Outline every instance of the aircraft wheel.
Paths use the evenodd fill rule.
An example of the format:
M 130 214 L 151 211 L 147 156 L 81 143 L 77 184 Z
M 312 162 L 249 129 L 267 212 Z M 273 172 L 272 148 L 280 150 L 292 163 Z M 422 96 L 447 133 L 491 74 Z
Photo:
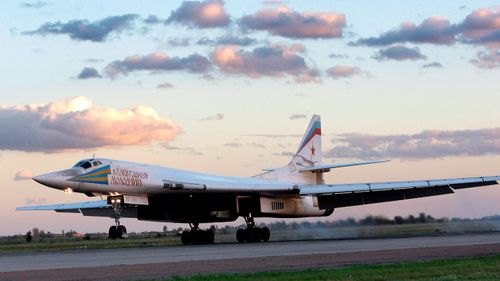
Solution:
M 209 230 L 207 230 L 205 234 L 206 238 L 206 243 L 209 244 L 213 244 L 215 236 L 213 231 Z
M 269 241 L 270 237 L 270 232 L 269 228 L 265 227 L 261 228 L 260 229 L 260 235 L 262 239 L 262 241 L 266 242 Z
M 109 229 L 108 236 L 111 240 L 112 238 L 113 240 L 118 238 L 118 230 L 116 226 L 111 226 Z
M 261 237 L 260 228 L 259 228 L 253 227 L 255 228 L 249 228 L 247 232 L 248 234 L 247 242 L 259 242 L 261 241 Z
M 121 225 L 119 225 L 117 229 L 118 238 L 122 239 L 126 237 L 127 231 L 125 226 Z
M 245 229 L 238 229 L 236 234 L 236 238 L 239 243 L 244 243 L 247 239 L 247 237 Z
M 183 231 L 181 235 L 181 241 L 183 245 L 189 245 L 191 242 L 191 237 L 189 236 L 191 236 L 189 231 Z

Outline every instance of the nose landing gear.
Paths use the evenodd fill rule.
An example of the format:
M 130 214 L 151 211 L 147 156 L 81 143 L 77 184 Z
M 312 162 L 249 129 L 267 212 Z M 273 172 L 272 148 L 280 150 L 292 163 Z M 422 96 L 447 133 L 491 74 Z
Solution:
M 260 241 L 267 242 L 270 238 L 270 230 L 266 227 L 260 228 L 255 226 L 254 218 L 250 214 L 248 217 L 244 217 L 247 227 L 244 229 L 238 229 L 236 234 L 236 238 L 239 243 L 247 242 L 251 243 L 252 242 L 262 242 Z
M 120 217 L 122 209 L 122 202 L 121 198 L 109 198 L 108 200 L 111 204 L 113 208 L 113 216 L 115 220 L 115 225 L 114 225 L 109 228 L 108 237 L 114 240 L 118 238 L 122 239 L 127 237 L 127 231 L 125 226 L 120 224 Z
M 191 229 L 190 231 L 183 231 L 181 235 L 181 240 L 184 245 L 188 245 L 190 244 L 195 245 L 208 244 L 212 244 L 214 241 L 214 232 L 211 230 L 202 230 L 198 228 L 199 224 L 197 223 L 189 224 L 189 225 Z

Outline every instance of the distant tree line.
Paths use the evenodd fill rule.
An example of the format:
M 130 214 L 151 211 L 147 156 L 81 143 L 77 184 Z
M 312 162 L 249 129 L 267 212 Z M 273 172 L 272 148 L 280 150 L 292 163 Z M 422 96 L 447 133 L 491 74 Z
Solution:
M 267 224 L 267 226 L 274 230 L 283 229 L 302 229 L 325 228 L 339 227 L 358 226 L 394 225 L 412 224 L 421 223 L 441 223 L 454 222 L 477 221 L 496 221 L 500 220 L 500 215 L 484 217 L 479 219 L 457 218 L 452 218 L 450 219 L 445 217 L 439 218 L 435 218 L 422 212 L 418 216 L 410 215 L 405 217 L 401 216 L 396 216 L 392 219 L 381 215 L 368 215 L 360 219 L 350 218 L 332 221 L 322 221 L 312 222 L 306 221 L 300 222 L 294 222 L 288 223 L 284 221 L 280 221 Z
M 307 229 L 358 226 L 394 225 L 424 223 L 440 223 L 457 222 L 480 221 L 500 221 L 500 215 L 496 215 L 473 219 L 467 218 L 449 218 L 445 217 L 439 218 L 435 218 L 422 212 L 417 215 L 397 216 L 390 218 L 380 215 L 368 215 L 363 218 L 358 219 L 352 218 L 330 221 L 323 221 L 311 222 L 307 221 L 299 222 L 291 222 L 279 221 L 266 224 L 260 222 L 259 226 L 266 226 L 274 230 L 284 230 Z M 88 234 L 82 235 L 72 230 L 66 232 L 63 230 L 60 234 L 56 234 L 36 228 L 33 228 L 24 235 L 3 236 L 2 239 L 14 239 L 24 237 L 28 243 L 35 239 L 39 239 L 59 237 L 71 238 L 72 237 L 83 237 L 83 239 L 90 239 L 92 235 Z M 165 226 L 163 229 L 163 233 L 155 231 L 142 232 L 141 235 L 148 235 L 152 237 L 156 236 L 175 235 L 180 233 L 186 229 L 181 227 L 169 229 Z M 244 227 L 244 225 L 236 226 L 228 226 L 220 227 L 212 225 L 208 228 L 221 233 L 233 233 L 239 228 Z M 107 233 L 98 233 L 94 235 L 106 237 Z

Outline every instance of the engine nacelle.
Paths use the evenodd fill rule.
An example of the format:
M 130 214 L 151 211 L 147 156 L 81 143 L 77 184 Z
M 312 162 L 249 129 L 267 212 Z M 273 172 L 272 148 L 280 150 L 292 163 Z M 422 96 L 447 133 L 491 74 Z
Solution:
M 260 210 L 262 215 L 274 217 L 299 217 L 322 216 L 328 216 L 333 213 L 333 209 L 329 209 L 323 210 L 319 209 L 318 205 L 314 202 L 316 198 L 312 196 L 303 196 L 301 197 L 279 198 L 264 197 L 260 197 Z

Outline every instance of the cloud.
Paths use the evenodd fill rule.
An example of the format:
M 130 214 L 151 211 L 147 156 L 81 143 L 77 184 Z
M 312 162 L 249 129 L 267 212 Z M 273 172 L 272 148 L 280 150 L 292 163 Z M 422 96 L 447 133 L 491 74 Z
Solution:
M 271 34 L 289 38 L 335 38 L 342 37 L 342 32 L 345 25 L 345 15 L 334 13 L 318 13 L 308 12 L 300 13 L 292 10 L 283 5 L 279 7 L 264 9 L 257 12 L 253 15 L 244 16 L 239 21 L 240 26 L 245 29 L 260 30 L 266 31 Z
M 260 143 L 253 142 L 251 143 L 247 143 L 248 146 L 253 146 L 251 147 L 265 149 L 266 147 L 266 146 Z
M 128 145 L 145 145 L 154 142 L 167 142 L 173 139 L 180 132 L 180 128 L 170 120 L 160 117 L 154 109 L 143 106 L 139 106 L 129 109 L 121 109 L 94 107 L 89 99 L 85 97 L 73 97 L 63 101 L 57 101 L 42 105 L 36 105 L 0 106 L 0 128 L 10 134 L 3 134 L 0 140 L 0 150 L 14 150 L 30 152 L 55 152 L 71 150 L 82 150 L 104 147 L 116 147 Z
M 224 2 L 219 0 L 208 0 L 203 2 L 197 1 L 183 1 L 180 7 L 176 10 L 171 12 L 171 16 L 167 19 L 167 23 L 174 22 L 186 25 L 191 27 L 204 28 L 224 27 L 230 23 L 230 18 L 224 9 Z
M 377 37 L 362 38 L 355 42 L 356 45 L 379 46 L 385 46 L 397 43 L 404 43 L 408 42 L 415 43 L 428 43 L 446 45 L 454 44 L 455 42 L 456 29 L 449 21 L 441 17 L 434 16 L 424 20 L 421 24 L 415 25 L 414 23 L 408 22 L 401 24 L 399 28 L 384 33 Z
M 476 56 L 476 58 L 470 60 L 471 63 L 476 66 L 483 69 L 492 69 L 500 67 L 500 50 L 493 51 L 478 52 Z
M 223 120 L 224 118 L 224 114 L 220 113 L 217 113 L 217 114 L 210 116 L 199 119 L 199 121 L 214 121 Z
M 291 114 L 289 117 L 290 120 L 292 120 L 305 119 L 306 117 L 306 115 L 304 114 Z
M 84 62 L 89 63 L 95 63 L 101 62 L 105 61 L 102 59 L 92 58 L 88 58 L 90 59 L 85 59 Z
M 249 37 L 243 36 L 245 37 L 239 37 L 231 35 L 225 35 L 214 39 L 210 39 L 206 37 L 204 37 L 197 41 L 197 44 L 202 45 L 210 45 L 214 46 L 223 45 L 228 45 L 247 46 L 255 44 L 258 41 L 254 39 Z
M 399 61 L 406 60 L 413 60 L 426 59 L 426 56 L 421 53 L 418 47 L 413 48 L 409 48 L 401 45 L 393 46 L 381 49 L 373 56 L 373 58 L 380 61 L 385 60 L 395 60 Z
M 327 69 L 326 72 L 328 76 L 334 79 L 346 78 L 362 74 L 361 68 L 353 66 L 338 65 Z
M 253 147 L 253 148 L 264 149 L 266 148 L 266 146 L 260 143 L 254 142 L 246 143 L 244 144 L 240 143 L 236 140 L 234 141 L 229 143 L 225 143 L 224 146 L 236 148 L 244 146 L 242 145 Z
M 135 55 L 126 57 L 124 60 L 117 60 L 107 65 L 104 70 L 105 75 L 111 78 L 115 78 L 120 74 L 125 75 L 134 71 L 150 71 L 153 73 L 164 71 L 184 71 L 196 73 L 206 72 L 211 66 L 210 62 L 207 58 L 196 53 L 183 58 L 175 57 L 169 57 L 165 52 L 156 52 L 143 56 Z
M 26 198 L 24 199 L 25 203 L 25 205 L 38 205 L 45 204 L 47 203 L 47 199 L 43 197 L 34 197 L 30 198 Z
M 168 82 L 163 82 L 165 83 L 162 83 L 158 85 L 157 86 L 158 89 L 170 89 L 175 87 L 170 83 Z
M 26 180 L 30 180 L 32 179 L 34 175 L 32 171 L 30 170 L 21 170 L 16 173 L 14 179 L 16 181 Z
M 463 21 L 453 24 L 444 18 L 435 16 L 426 19 L 419 25 L 409 22 L 401 24 L 400 27 L 384 33 L 376 37 L 362 38 L 350 44 L 355 45 L 378 46 L 386 46 L 399 43 L 425 43 L 441 45 L 451 45 L 460 42 L 466 44 L 484 47 L 487 51 L 478 52 L 476 58 L 470 60 L 470 62 L 480 68 L 489 69 L 497 68 L 500 64 L 500 59 L 498 53 L 500 49 L 500 7 L 492 7 L 494 8 L 480 9 L 476 10 L 467 15 Z
M 184 147 L 172 146 L 169 144 L 166 144 L 166 143 L 161 146 L 168 150 L 177 151 L 184 151 L 190 154 L 201 156 L 204 155 L 202 152 L 196 150 L 195 148 L 191 147 Z
M 50 22 L 41 25 L 37 30 L 24 32 L 25 35 L 37 35 L 60 34 L 65 34 L 69 35 L 71 39 L 83 41 L 102 42 L 109 38 L 109 34 L 116 33 L 129 29 L 132 25 L 133 21 L 139 16 L 134 14 L 127 14 L 125 15 L 107 17 L 101 20 L 91 22 L 87 20 L 73 20 L 65 23 L 59 22 L 50 23 Z
M 399 28 L 383 33 L 377 37 L 362 38 L 355 42 L 356 45 L 379 46 L 385 46 L 397 43 L 404 43 L 408 42 L 415 43 L 426 43 L 444 45 L 450 45 L 456 43 L 457 41 L 483 44 L 491 42 L 500 42 L 500 8 L 493 8 L 489 9 L 479 9 L 472 12 L 461 22 L 456 24 L 452 24 L 447 20 L 441 17 L 436 16 L 425 19 L 419 26 L 409 22 L 402 23 Z
M 495 43 L 500 44 L 500 7 L 489 9 L 479 9 L 474 11 L 466 17 L 464 21 L 458 25 L 463 40 L 470 43 L 475 43 L 484 44 Z
M 313 68 L 308 70 L 303 73 L 297 75 L 292 79 L 297 83 L 322 83 L 320 70 L 316 68 Z
M 345 59 L 349 58 L 349 56 L 345 54 L 341 54 L 333 53 L 329 55 L 329 58 L 338 58 Z
M 19 6 L 22 8 L 28 8 L 39 9 L 44 7 L 48 5 L 48 3 L 46 2 L 40 1 L 36 1 L 38 2 L 22 2 Z
M 167 42 L 170 46 L 175 47 L 186 47 L 190 45 L 191 43 L 191 38 L 170 38 Z
M 500 127 L 485 129 L 448 131 L 436 130 L 430 130 L 411 135 L 388 135 L 382 136 L 353 133 L 340 135 L 335 146 L 325 154 L 328 157 L 352 158 L 367 159 L 382 159 L 389 158 L 412 159 L 438 158 L 454 156 L 469 156 L 496 155 L 500 154 Z
M 444 66 L 441 63 L 437 62 L 433 62 L 431 63 L 425 64 L 421 67 L 424 68 L 441 68 Z
M 211 55 L 212 61 L 218 66 L 221 71 L 232 74 L 243 75 L 254 78 L 259 78 L 264 76 L 275 77 L 291 76 L 296 78 L 309 75 L 310 76 L 315 74 L 315 70 L 307 67 L 304 57 L 299 54 L 305 51 L 303 45 L 296 44 L 290 45 L 275 45 L 263 46 L 255 48 L 251 51 L 246 51 L 235 46 L 224 46 L 215 48 Z
M 94 68 L 90 67 L 87 67 L 83 68 L 79 74 L 78 73 L 77 79 L 84 79 L 97 78 L 101 78 L 101 76 L 98 71 Z
M 224 146 L 231 147 L 236 147 L 234 148 L 238 147 L 241 147 L 242 145 L 238 143 L 234 142 L 230 142 L 232 143 L 225 143 Z
M 289 157 L 294 157 L 295 155 L 295 153 L 289 152 L 282 152 L 280 153 L 274 153 L 272 154 L 276 156 Z
M 287 3 L 289 1 L 279 0 L 263 0 L 262 3 L 262 4 L 267 5 L 283 5 Z
M 154 15 L 150 15 L 142 21 L 145 23 L 151 25 L 158 24 L 163 22 L 165 22 L 156 16 Z
M 295 134 L 251 134 L 249 135 L 245 135 L 243 136 L 255 137 L 272 138 L 296 138 L 303 137 L 303 135 Z

